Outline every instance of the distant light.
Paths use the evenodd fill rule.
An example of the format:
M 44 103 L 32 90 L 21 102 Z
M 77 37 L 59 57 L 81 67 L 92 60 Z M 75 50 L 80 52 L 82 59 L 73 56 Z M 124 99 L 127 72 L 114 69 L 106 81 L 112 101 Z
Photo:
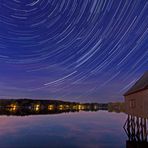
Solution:
M 34 111 L 39 111 L 40 109 L 40 105 L 38 103 L 37 105 L 35 105 L 34 109 L 36 110 Z

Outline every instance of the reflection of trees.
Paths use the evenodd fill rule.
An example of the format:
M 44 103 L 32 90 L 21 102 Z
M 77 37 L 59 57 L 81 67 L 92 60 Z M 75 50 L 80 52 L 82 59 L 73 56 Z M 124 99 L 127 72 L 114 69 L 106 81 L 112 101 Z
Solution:
M 127 148 L 147 148 L 148 146 L 148 140 L 147 142 L 148 132 L 147 134 L 148 130 L 148 122 L 146 118 L 138 117 L 130 115 L 128 115 L 127 119 L 124 126 L 125 131 L 128 137 L 127 144 L 126 142 Z

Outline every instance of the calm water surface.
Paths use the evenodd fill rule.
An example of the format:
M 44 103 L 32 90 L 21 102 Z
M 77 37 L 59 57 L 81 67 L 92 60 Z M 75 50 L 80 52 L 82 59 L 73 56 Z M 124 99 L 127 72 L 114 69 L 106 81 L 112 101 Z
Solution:
M 66 113 L 54 115 L 45 115 L 23 116 L 24 117 L 16 116 L 0 116 L 0 148 L 126 148 L 126 141 L 127 137 L 123 128 L 123 126 L 126 120 L 126 115 L 122 113 L 110 113 L 106 111 L 99 111 L 97 112 L 86 112 L 70 113 Z

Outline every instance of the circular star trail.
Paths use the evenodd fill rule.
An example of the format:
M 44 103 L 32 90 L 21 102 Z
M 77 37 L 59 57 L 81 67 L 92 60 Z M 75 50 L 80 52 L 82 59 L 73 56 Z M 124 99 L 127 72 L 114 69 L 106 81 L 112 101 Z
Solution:
M 56 98 L 61 97 L 66 98 L 94 98 L 97 100 L 106 98 L 117 99 L 121 98 L 123 92 L 136 81 L 136 80 L 148 67 L 148 0 L 61 0 L 0 0 L 0 64 L 1 70 L 0 79 L 2 83 L 0 86 L 2 96 L 5 96 L 7 90 L 15 92 L 11 96 L 21 96 L 25 94 L 32 97 L 40 96 L 47 97 L 51 96 Z

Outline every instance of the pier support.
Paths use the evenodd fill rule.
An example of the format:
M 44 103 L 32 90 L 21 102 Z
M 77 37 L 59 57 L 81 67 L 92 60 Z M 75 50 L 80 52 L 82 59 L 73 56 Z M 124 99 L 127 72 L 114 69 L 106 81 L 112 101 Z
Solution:
M 129 140 L 140 141 L 147 141 L 148 133 L 148 119 L 140 117 L 132 116 L 133 115 L 128 115 L 127 119 L 125 123 L 124 128 L 126 132 L 129 139 Z

